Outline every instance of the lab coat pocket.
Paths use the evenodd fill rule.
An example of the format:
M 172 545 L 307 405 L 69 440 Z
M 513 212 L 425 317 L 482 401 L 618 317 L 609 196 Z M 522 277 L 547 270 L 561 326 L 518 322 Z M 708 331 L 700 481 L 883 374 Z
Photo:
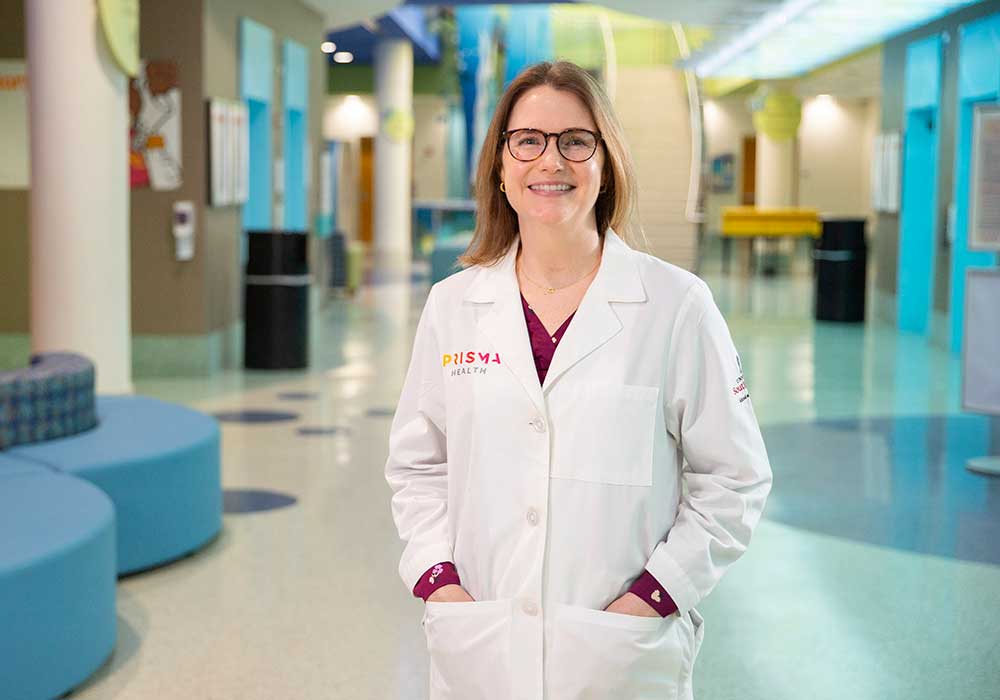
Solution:
M 512 609 L 510 600 L 453 603 L 429 602 L 425 605 L 424 626 L 430 660 L 430 700 L 510 700 L 510 654 Z
M 661 618 L 639 617 L 563 605 L 556 608 L 551 631 L 552 639 L 547 663 L 549 695 L 560 700 L 673 700 L 678 697 L 681 678 L 689 652 L 688 636 L 678 615 Z
M 688 650 L 685 659 L 685 663 L 680 682 L 679 700 L 693 700 L 693 670 L 696 659 L 701 647 L 704 636 L 704 620 L 698 611 L 692 608 L 680 621 L 684 623 L 689 637 Z
M 549 408 L 554 432 L 553 443 L 552 476 L 606 484 L 637 486 L 651 486 L 653 451 L 659 391 L 658 387 L 632 385 L 577 383 L 562 389 L 557 400 Z

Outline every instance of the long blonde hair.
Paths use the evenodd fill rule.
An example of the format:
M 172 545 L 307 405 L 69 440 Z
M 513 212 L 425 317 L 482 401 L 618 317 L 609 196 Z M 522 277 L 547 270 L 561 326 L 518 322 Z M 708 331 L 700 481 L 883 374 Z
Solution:
M 627 242 L 631 244 L 637 190 L 634 165 L 626 144 L 622 129 L 608 97 L 597 81 L 582 68 L 569 61 L 538 63 L 527 68 L 514 79 L 499 100 L 482 147 L 474 187 L 477 209 L 475 233 L 469 247 L 459 260 L 463 266 L 495 264 L 505 255 L 518 235 L 518 221 L 516 213 L 499 187 L 502 158 L 503 136 L 513 108 L 522 95 L 536 87 L 545 86 L 575 94 L 589 110 L 603 139 L 606 155 L 602 180 L 603 186 L 595 205 L 596 227 L 601 236 L 609 226 Z

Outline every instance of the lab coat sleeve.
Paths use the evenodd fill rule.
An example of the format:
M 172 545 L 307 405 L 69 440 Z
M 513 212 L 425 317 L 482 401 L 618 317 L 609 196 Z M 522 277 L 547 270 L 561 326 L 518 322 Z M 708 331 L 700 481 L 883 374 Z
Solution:
M 417 328 L 411 360 L 390 432 L 388 457 L 385 469 L 386 477 L 392 492 L 392 512 L 400 536 L 406 545 L 399 567 L 399 572 L 408 589 L 413 590 L 423 573 L 436 564 L 453 560 L 448 528 L 447 498 L 448 492 L 448 470 L 446 448 L 446 418 L 440 354 L 436 327 L 435 294 L 432 288 Z
M 711 592 L 729 566 L 742 555 L 760 518 L 771 486 L 771 467 L 744 380 L 741 364 L 726 324 L 706 285 L 699 280 L 686 294 L 672 333 L 666 383 L 664 413 L 667 429 L 678 443 L 684 458 L 682 495 L 676 520 L 647 563 L 647 570 L 665 587 L 683 614 Z

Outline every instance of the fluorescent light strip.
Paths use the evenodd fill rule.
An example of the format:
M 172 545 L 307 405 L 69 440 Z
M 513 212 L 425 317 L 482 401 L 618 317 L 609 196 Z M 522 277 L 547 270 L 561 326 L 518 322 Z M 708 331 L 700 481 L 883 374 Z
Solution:
M 791 0 L 768 14 L 720 50 L 697 64 L 694 71 L 700 76 L 708 75 L 716 71 L 730 62 L 739 55 L 758 44 L 765 38 L 820 2 L 822 0 Z
M 744 77 L 760 79 L 785 78 L 799 75 L 866 47 L 882 42 L 887 38 L 927 23 L 961 7 L 974 4 L 977 0 L 932 0 L 926 3 L 915 0 L 882 0 L 876 4 L 868 0 L 826 0 L 822 3 L 814 1 L 787 3 L 751 27 L 732 42 L 698 63 L 695 69 L 701 77 Z

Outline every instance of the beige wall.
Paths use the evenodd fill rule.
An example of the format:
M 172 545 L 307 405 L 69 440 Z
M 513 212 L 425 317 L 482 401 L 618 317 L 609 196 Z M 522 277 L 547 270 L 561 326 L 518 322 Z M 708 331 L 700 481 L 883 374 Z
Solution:
M 707 190 L 705 194 L 705 230 L 710 234 L 718 234 L 721 229 L 721 212 L 723 207 L 740 205 L 741 201 L 743 160 L 742 148 L 743 138 L 755 134 L 750 112 L 746 104 L 746 97 L 740 96 L 705 101 L 703 108 L 703 120 L 705 133 L 706 151 L 705 163 L 708 168 L 714 158 L 726 154 L 731 154 L 733 158 L 734 177 L 732 191 L 724 193 L 717 193 Z
M 414 106 L 415 130 L 413 142 L 413 200 L 440 200 L 447 197 L 447 151 L 448 104 L 446 98 L 434 95 L 414 95 Z
M 871 156 L 875 131 L 879 115 L 877 99 L 849 99 L 830 97 L 812 97 L 803 100 L 802 121 L 799 130 L 799 205 L 818 209 L 823 215 L 861 217 L 873 220 L 871 201 Z
M 321 16 L 297 2 L 274 2 L 270 0 L 204 0 L 203 63 L 204 98 L 239 99 L 239 25 L 241 18 L 247 17 L 271 29 L 275 38 L 274 114 L 281 111 L 281 41 L 290 39 L 302 44 L 310 53 L 309 133 L 313 154 L 313 188 L 309 195 L 307 222 L 311 223 L 318 199 L 315 187 L 319 148 L 322 144 L 322 116 L 326 75 L 325 56 L 317 50 L 324 37 L 324 23 Z M 207 236 L 206 301 L 207 327 L 209 331 L 228 327 L 241 318 L 242 296 L 242 273 L 239 256 L 242 221 L 240 207 L 204 207 L 204 227 Z M 281 115 L 275 121 L 272 147 L 276 158 L 283 154 Z M 322 270 L 322 245 L 313 237 L 310 253 L 314 271 Z
M 623 67 L 618 69 L 615 108 L 622 123 L 636 166 L 639 190 L 639 219 L 652 254 L 686 269 L 694 269 L 697 258 L 697 230 L 695 225 L 687 221 L 685 211 L 687 200 L 692 149 L 687 95 L 683 73 L 665 66 Z

